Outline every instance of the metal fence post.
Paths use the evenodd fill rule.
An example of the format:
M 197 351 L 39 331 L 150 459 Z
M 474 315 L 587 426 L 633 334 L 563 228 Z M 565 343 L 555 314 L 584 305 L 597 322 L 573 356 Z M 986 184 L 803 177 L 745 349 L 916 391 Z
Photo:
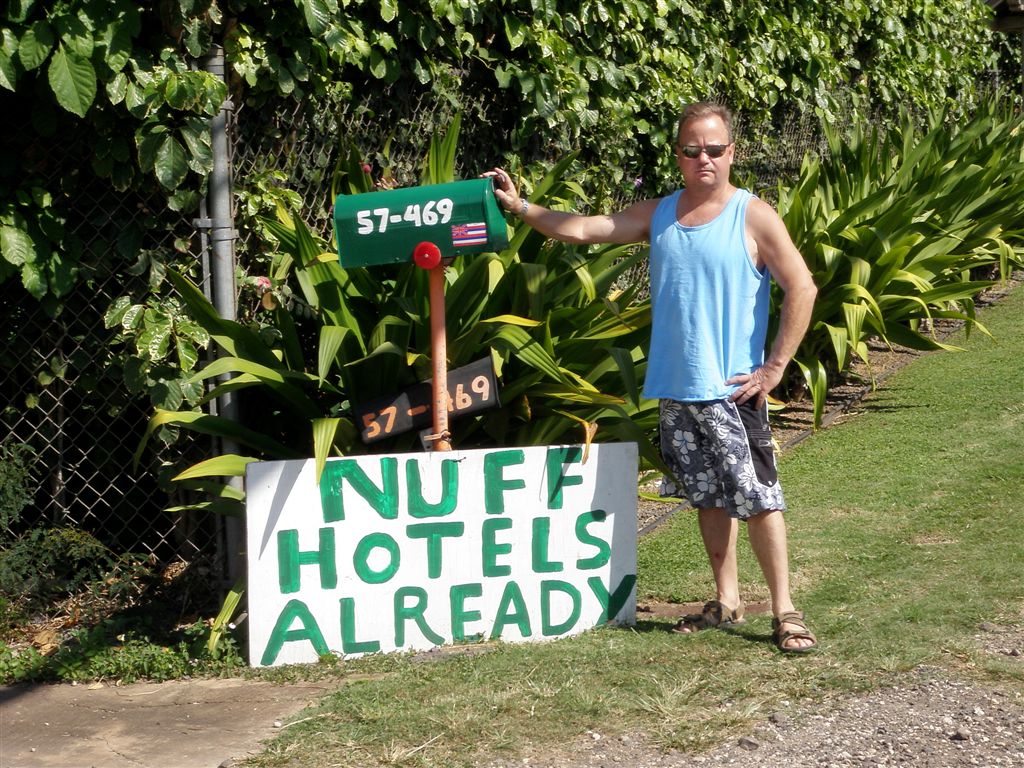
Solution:
M 230 98 L 226 98 L 218 114 L 211 119 L 211 141 L 214 165 L 208 181 L 206 206 L 210 218 L 197 220 L 198 227 L 208 230 L 212 251 L 210 282 L 213 304 L 223 319 L 236 320 L 235 241 L 238 236 L 234 226 L 230 164 L 230 147 L 227 134 L 228 116 L 234 108 Z M 242 557 L 243 531 L 241 521 L 236 518 L 227 518 L 224 522 L 222 564 L 226 565 L 226 575 L 232 584 L 242 573 Z M 221 46 L 213 46 L 202 63 L 204 69 L 226 82 L 226 68 L 224 50 Z M 224 418 L 238 421 L 238 402 L 230 391 L 217 398 L 216 414 Z M 232 440 L 220 439 L 221 454 L 238 453 L 238 447 Z M 241 478 L 232 478 L 230 484 L 241 490 Z

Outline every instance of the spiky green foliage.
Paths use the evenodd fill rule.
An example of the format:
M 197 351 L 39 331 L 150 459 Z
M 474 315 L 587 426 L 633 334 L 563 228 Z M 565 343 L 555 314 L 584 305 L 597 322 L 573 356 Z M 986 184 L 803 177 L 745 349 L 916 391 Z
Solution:
M 933 112 L 926 130 L 917 129 L 911 119 L 887 129 L 864 130 L 858 125 L 847 136 L 825 125 L 830 151 L 828 158 L 805 157 L 798 182 L 792 189 L 781 188 L 779 209 L 796 244 L 812 270 L 819 292 L 810 328 L 796 356 L 814 398 L 819 423 L 829 381 L 847 369 L 854 358 L 867 359 L 867 342 L 872 338 L 917 349 L 954 349 L 934 336 L 921 321 L 942 318 L 960 319 L 984 331 L 975 318 L 973 298 L 991 282 L 975 278 L 983 268 L 995 268 L 1004 276 L 1021 263 L 1024 244 L 1024 137 L 1021 118 L 993 101 L 982 104 L 971 122 L 961 129 L 953 126 L 947 112 Z
M 147 434 L 168 425 L 231 439 L 248 454 L 215 457 L 185 470 L 177 478 L 188 483 L 219 476 L 241 475 L 250 460 L 314 456 L 320 470 L 329 455 L 419 450 L 418 434 L 406 433 L 368 447 L 361 444 L 352 406 L 402 389 L 432 376 L 427 273 L 413 265 L 345 269 L 338 263 L 334 247 L 282 209 L 277 220 L 265 223 L 280 245 L 272 258 L 271 283 L 283 297 L 287 285 L 295 298 L 291 312 L 281 303 L 269 311 L 266 328 L 258 329 L 220 318 L 198 288 L 183 275 L 170 274 L 183 303 L 219 349 L 220 357 L 194 374 L 194 382 L 217 380 L 207 399 L 232 391 L 241 403 L 244 425 L 190 410 L 156 410 Z M 448 369 L 490 356 L 500 381 L 500 407 L 452 423 L 453 445 L 458 448 L 588 441 L 596 428 L 596 439 L 636 440 L 649 464 L 661 464 L 650 438 L 656 425 L 656 408 L 639 397 L 650 321 L 649 302 L 637 300 L 638 285 L 619 290 L 615 282 L 646 254 L 621 247 L 602 247 L 587 251 L 543 238 L 520 223 L 505 251 L 457 258 L 445 269 Z M 563 178 L 574 159 L 569 156 L 533 186 L 533 198 L 553 208 L 576 206 L 581 190 Z M 423 183 L 438 183 L 452 178 L 458 122 L 444 137 L 436 137 L 424 162 Z M 345 153 L 334 187 L 352 193 L 369 190 L 370 182 L 351 153 Z M 218 510 L 239 512 L 240 500 L 206 481 L 202 489 L 216 492 Z

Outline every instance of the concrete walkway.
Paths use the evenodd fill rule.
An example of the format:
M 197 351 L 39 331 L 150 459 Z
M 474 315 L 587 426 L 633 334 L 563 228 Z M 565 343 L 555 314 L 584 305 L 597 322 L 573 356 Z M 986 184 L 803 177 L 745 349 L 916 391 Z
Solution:
M 237 679 L 204 679 L 115 686 L 101 684 L 0 686 L 0 768 L 228 768 L 261 751 L 263 743 L 273 737 L 289 719 L 336 686 L 306 683 L 283 685 Z

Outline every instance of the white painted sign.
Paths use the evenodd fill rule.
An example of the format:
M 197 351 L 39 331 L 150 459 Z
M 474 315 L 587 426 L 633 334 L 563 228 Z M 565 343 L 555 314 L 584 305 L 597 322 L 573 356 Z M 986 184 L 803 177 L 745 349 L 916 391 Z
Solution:
M 366 456 L 328 460 L 318 488 L 314 460 L 251 463 L 246 470 L 250 664 L 257 666 L 312 662 L 326 652 L 352 657 L 368 653 L 427 649 L 448 643 L 497 638 L 511 642 L 542 640 L 575 634 L 607 622 L 635 623 L 637 446 L 632 443 L 592 444 L 584 464 L 584 446 L 557 446 Z

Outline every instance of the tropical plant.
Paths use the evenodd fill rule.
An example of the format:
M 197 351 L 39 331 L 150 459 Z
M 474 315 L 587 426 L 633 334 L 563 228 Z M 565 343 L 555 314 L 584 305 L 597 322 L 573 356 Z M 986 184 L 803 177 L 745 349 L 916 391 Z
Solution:
M 8 436 L 0 441 L 0 544 L 5 540 L 20 519 L 22 512 L 32 501 L 37 486 L 32 477 L 32 471 L 36 458 L 35 452 L 30 444 L 16 442 Z
M 809 330 L 795 358 L 814 397 L 816 424 L 820 420 L 829 381 L 847 369 L 855 356 L 867 361 L 867 342 L 872 338 L 917 349 L 955 349 L 936 338 L 928 321 L 938 318 L 961 320 L 984 331 L 974 314 L 974 297 L 992 281 L 971 279 L 982 267 L 995 266 L 1003 277 L 1024 261 L 1024 135 L 1021 118 L 992 100 L 984 102 L 966 127 L 954 130 L 947 110 L 932 111 L 927 129 L 919 130 L 909 118 L 888 129 L 853 127 L 847 135 L 825 124 L 830 152 L 826 158 L 805 157 L 796 186 L 779 190 L 779 209 L 797 245 L 812 270 L 820 292 Z
M 314 456 L 320 469 L 329 455 L 418 449 L 418 436 L 408 432 L 367 448 L 360 441 L 352 407 L 380 395 L 398 391 L 431 375 L 427 273 L 413 265 L 343 269 L 334 247 L 318 238 L 300 219 L 280 210 L 280 220 L 264 222 L 280 244 L 273 256 L 266 327 L 258 329 L 220 318 L 201 292 L 184 276 L 168 272 L 195 324 L 206 330 L 223 355 L 191 376 L 190 384 L 219 379 L 207 398 L 234 390 L 242 403 L 244 426 L 191 409 L 156 409 L 147 435 L 166 425 L 227 437 L 248 449 L 248 454 L 215 457 L 183 471 L 178 480 L 203 479 L 203 488 L 218 493 L 220 509 L 238 512 L 238 499 L 225 499 L 223 486 L 210 487 L 208 478 L 243 474 L 246 463 L 257 459 Z M 616 281 L 646 253 L 621 247 L 600 247 L 589 253 L 546 239 L 519 223 L 505 252 L 457 258 L 445 269 L 448 367 L 452 369 L 489 356 L 501 384 L 500 407 L 460 420 L 453 429 L 455 447 L 545 444 L 609 437 L 637 441 L 647 462 L 661 466 L 650 437 L 656 424 L 656 408 L 641 399 L 638 384 L 646 367 L 644 346 L 650 321 L 649 303 L 636 299 L 639 287 L 616 288 Z M 533 198 L 553 207 L 568 207 L 581 194 L 577 186 L 563 178 L 574 159 L 568 156 L 533 187 Z M 458 119 L 445 137 L 435 137 L 424 165 L 423 183 L 451 181 L 459 127 Z M 350 193 L 370 190 L 371 183 L 353 151 L 346 151 L 335 187 Z M 291 301 L 308 308 L 309 317 L 289 310 L 284 286 L 293 286 Z
M 608 0 L 578 4 L 546 0 L 423 0 L 254 2 L 250 0 L 12 0 L 0 18 L 0 96 L 10 115 L 23 116 L 32 129 L 12 132 L 10 158 L 0 168 L 0 282 L 14 276 L 53 313 L 80 277 L 80 250 L 69 248 L 65 223 L 78 187 L 40 173 L 57 160 L 54 144 L 76 148 L 69 152 L 118 193 L 143 189 L 176 211 L 194 211 L 213 163 L 207 120 L 218 112 L 228 91 L 223 80 L 195 64 L 218 43 L 226 47 L 235 102 L 257 106 L 275 98 L 332 99 L 339 107 L 383 84 L 453 102 L 466 90 L 486 95 L 490 125 L 511 126 L 498 151 L 524 154 L 545 146 L 584 148 L 586 162 L 601 163 L 603 176 L 628 185 L 672 167 L 667 147 L 679 102 L 716 93 L 750 117 L 767 118 L 789 108 L 837 113 L 848 90 L 862 94 L 885 112 L 903 101 L 934 106 L 974 94 L 976 76 L 1009 48 L 988 29 L 989 8 L 978 0 L 894 2 L 716 2 Z

